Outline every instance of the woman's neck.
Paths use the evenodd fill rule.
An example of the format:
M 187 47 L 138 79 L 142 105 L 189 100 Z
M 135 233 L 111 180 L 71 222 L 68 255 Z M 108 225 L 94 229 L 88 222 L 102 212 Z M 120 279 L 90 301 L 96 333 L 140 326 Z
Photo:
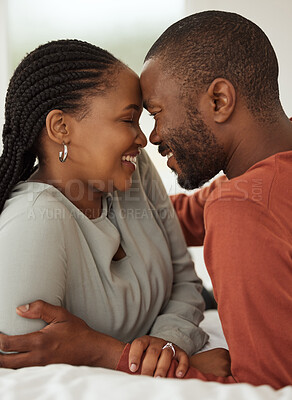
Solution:
M 38 169 L 34 174 L 32 174 L 28 181 L 33 182 L 40 182 L 50 184 L 56 188 L 69 200 L 84 214 L 90 219 L 94 219 L 98 218 L 101 214 L 102 210 L 102 196 L 103 192 L 99 191 L 86 183 L 80 180 L 66 177 L 67 178 L 62 177 L 57 179 L 54 175 L 45 173 L 42 169 Z

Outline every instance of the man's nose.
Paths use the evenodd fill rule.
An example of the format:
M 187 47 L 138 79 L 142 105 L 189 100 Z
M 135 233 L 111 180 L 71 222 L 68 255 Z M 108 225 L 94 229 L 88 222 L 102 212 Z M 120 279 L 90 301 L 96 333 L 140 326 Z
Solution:
M 149 137 L 150 142 L 155 145 L 159 145 L 161 142 L 162 141 L 161 138 L 157 132 L 154 128 Z

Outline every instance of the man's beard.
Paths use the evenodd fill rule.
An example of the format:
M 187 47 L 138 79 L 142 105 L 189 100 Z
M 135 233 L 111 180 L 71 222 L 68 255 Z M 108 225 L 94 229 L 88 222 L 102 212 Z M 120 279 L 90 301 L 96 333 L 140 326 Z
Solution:
M 173 152 L 176 161 L 180 171 L 175 171 L 178 176 L 178 182 L 181 187 L 190 190 L 201 186 L 212 178 L 224 168 L 225 156 L 224 150 L 222 145 L 218 143 L 217 139 L 201 118 L 199 111 L 196 109 L 188 112 L 186 120 L 183 127 L 172 129 L 167 132 L 167 143 Z

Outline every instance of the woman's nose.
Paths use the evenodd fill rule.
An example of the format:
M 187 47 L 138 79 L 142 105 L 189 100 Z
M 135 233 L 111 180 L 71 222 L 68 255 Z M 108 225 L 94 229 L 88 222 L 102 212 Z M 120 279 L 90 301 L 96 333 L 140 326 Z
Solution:
M 136 144 L 137 142 L 140 146 L 144 148 L 147 144 L 147 139 L 140 127 L 139 126 L 139 130 L 136 140 Z

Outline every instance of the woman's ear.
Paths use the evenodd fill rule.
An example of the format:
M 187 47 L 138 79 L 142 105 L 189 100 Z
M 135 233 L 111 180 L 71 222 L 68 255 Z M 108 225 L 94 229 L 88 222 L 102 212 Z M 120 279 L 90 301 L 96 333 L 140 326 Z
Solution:
M 50 111 L 46 118 L 46 127 L 47 133 L 49 138 L 56 143 L 62 144 L 63 142 L 67 143 L 68 139 L 69 132 L 64 113 L 60 110 L 54 110 Z
M 222 78 L 216 78 L 210 85 L 207 91 L 210 101 L 211 99 L 212 115 L 214 122 L 218 123 L 222 123 L 227 121 L 232 114 L 235 107 L 236 101 L 236 92 L 234 87 L 230 81 L 226 79 Z

